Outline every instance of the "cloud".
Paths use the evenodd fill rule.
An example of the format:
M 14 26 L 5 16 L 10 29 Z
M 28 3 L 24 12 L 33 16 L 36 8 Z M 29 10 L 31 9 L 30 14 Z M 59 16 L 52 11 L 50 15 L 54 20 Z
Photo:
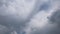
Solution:
M 29 17 L 31 13 L 33 6 L 35 2 L 35 0 L 34 0 L 30 2 L 28 2 L 24 0 L 0 0 L 0 24 L 8 27 L 8 28 L 13 26 L 13 28 L 17 29 L 15 30 L 19 29 L 18 30 L 20 29 L 20 31 L 24 28 L 26 23 L 24 22 L 27 22 L 29 19 Z
M 47 18 L 49 16 L 49 13 L 48 12 L 51 11 L 53 7 L 53 8 L 56 7 L 56 6 L 53 5 L 56 5 L 54 4 L 54 1 L 50 3 L 50 0 L 0 0 L 0 24 L 3 25 L 7 26 L 6 28 L 10 26 L 10 27 L 13 26 L 16 30 L 19 30 L 20 29 L 20 32 L 21 34 L 47 34 L 50 33 L 50 31 L 55 30 L 54 28 L 56 28 L 56 31 L 58 28 L 56 28 L 57 27 L 56 24 L 50 24 L 48 23 L 48 18 Z M 58 21 L 58 18 L 57 21 Z M 31 20 L 29 21 L 29 20 Z M 10 25 L 8 26 L 8 25 Z M 4 27 L 2 26 L 2 27 Z M 54 7 L 53 6 L 54 6 Z M 54 17 L 54 16 L 53 16 Z M 51 18 L 52 18 L 52 17 Z M 54 18 L 55 19 L 55 18 Z M 6 23 L 5 23 L 6 22 Z M 26 23 L 25 22 L 26 22 Z M 55 27 L 56 26 L 56 27 Z M 54 28 L 53 28 L 54 27 Z
M 47 8 L 47 9 L 46 8 L 45 9 L 43 8 L 43 10 L 39 12 L 31 18 L 31 21 L 29 22 L 29 25 L 27 30 L 27 34 L 59 34 L 60 31 L 59 31 L 60 29 L 58 28 L 57 24 L 58 25 L 57 22 L 60 22 L 59 20 L 60 20 L 58 17 L 59 17 L 60 10 L 57 11 L 55 12 L 55 10 L 57 10 L 58 8 L 55 8 L 58 7 L 58 5 L 56 6 L 57 3 L 55 3 L 53 0 L 50 6 L 49 6 L 50 8 Z M 52 25 L 51 21 L 53 21 L 57 23 L 53 23 Z M 38 8 L 39 6 L 37 7 L 38 9 L 36 11 L 38 11 L 40 9 Z M 49 20 L 48 16 L 51 17 Z M 47 9 L 50 9 L 46 12 Z M 52 20 L 49 22 L 50 19 Z M 54 5 L 56 5 L 54 6 Z M 52 14 L 52 13 L 54 13 Z M 55 4 L 54 3 L 55 3 Z M 44 4 L 43 4 L 44 5 Z M 46 10 L 45 9 L 46 9 Z

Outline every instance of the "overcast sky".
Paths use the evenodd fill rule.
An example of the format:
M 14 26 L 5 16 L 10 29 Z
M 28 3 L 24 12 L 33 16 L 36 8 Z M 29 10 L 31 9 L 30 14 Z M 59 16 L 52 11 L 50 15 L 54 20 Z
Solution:
M 59 3 L 60 5 L 59 1 L 60 3 L 60 0 L 0 0 L 0 25 L 1 23 L 0 29 L 0 33 L 3 34 L 5 33 L 9 31 L 10 30 L 6 27 L 13 27 L 13 29 L 14 29 L 18 30 L 16 29 L 20 30 L 20 34 L 60 34 L 60 30 L 58 26 L 56 25 L 60 24 L 59 21 L 60 23 L 59 19 L 60 21 L 60 11 L 59 13 L 60 9 L 59 7 L 60 7 Z M 52 13 L 53 13 L 53 14 L 52 15 Z M 19 29 L 19 27 L 20 27 L 20 28 Z M 5 29 L 5 30 L 4 31 L 4 29 Z M 16 33 L 17 33 L 17 32 L 16 31 Z M 3 33 L 3 32 L 4 32 L 4 33 Z

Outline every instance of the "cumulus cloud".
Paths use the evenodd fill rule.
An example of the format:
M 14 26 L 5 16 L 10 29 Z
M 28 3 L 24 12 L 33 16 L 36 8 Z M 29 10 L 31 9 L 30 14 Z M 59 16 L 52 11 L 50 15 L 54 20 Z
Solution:
M 52 10 L 58 6 L 58 2 L 56 2 L 55 0 L 52 0 L 50 1 L 50 0 L 0 0 L 0 23 L 1 25 L 4 25 L 5 28 L 3 28 L 8 30 L 2 30 L 2 32 L 4 31 L 5 32 L 5 31 L 8 32 L 9 29 L 7 29 L 7 27 L 10 28 L 11 27 L 11 29 L 15 29 L 18 33 L 19 34 L 20 31 L 20 34 L 51 34 L 54 33 L 54 32 L 51 31 L 58 31 L 59 29 L 57 28 L 57 24 L 55 23 L 54 24 L 50 24 L 51 21 L 53 22 L 54 21 L 54 22 L 59 22 L 59 18 L 56 17 L 59 17 L 59 14 L 60 12 L 57 11 L 55 14 L 53 14 L 52 16 L 50 15 L 52 11 L 55 12 Z M 49 22 L 48 20 L 52 20 Z M 1 26 L 1 28 L 4 26 Z M 7 26 L 6 28 L 5 26 Z M 57 4 L 54 4 L 57 3 Z M 54 5 L 56 5 L 54 6 Z M 57 14 L 55 15 L 55 14 Z M 50 16 L 48 17 L 48 16 Z M 12 27 L 12 26 L 14 26 Z M 49 17 L 50 17 L 50 18 Z M 26 22 L 26 23 L 25 23 Z M 55 28 L 55 29 L 54 28 Z M 20 30 L 19 30 L 20 29 Z M 59 33 L 58 34 L 59 34 Z
M 15 28 L 16 29 L 17 27 L 18 31 L 20 28 L 20 30 L 24 28 L 22 27 L 24 27 L 26 23 L 24 22 L 26 22 L 30 19 L 29 18 L 30 15 L 35 2 L 35 0 L 31 0 L 32 1 L 28 2 L 29 0 L 28 1 L 26 0 L 27 1 L 23 0 L 0 0 L 0 24 L 8 27 L 9 29 L 12 25 L 14 29 Z
M 59 16 L 60 16 L 59 12 L 60 13 L 60 10 L 57 10 L 57 9 L 59 9 L 58 5 L 59 6 L 59 2 L 57 2 L 57 0 L 56 1 L 54 0 L 54 1 L 51 1 L 51 5 L 49 6 L 50 8 L 48 8 L 45 6 L 46 8 L 44 9 L 44 6 L 43 5 L 45 4 L 42 5 L 43 6 L 42 11 L 39 12 L 40 12 L 33 16 L 31 19 L 31 21 L 29 22 L 29 26 L 28 25 L 27 34 L 59 34 L 60 30 L 59 27 L 58 27 L 59 25 L 57 24 L 57 22 L 60 22 L 59 20 L 60 20 L 59 18 L 60 18 Z M 40 9 L 38 8 L 37 12 Z M 48 11 L 46 12 L 46 10 L 48 10 Z M 51 22 L 52 21 L 52 23 Z M 47 8 L 47 9 L 46 8 Z M 46 10 L 45 9 L 46 9 Z M 49 9 L 49 10 L 48 9 Z M 56 10 L 57 10 L 57 11 Z M 51 21 L 50 21 L 51 20 Z M 53 23 L 53 24 L 52 24 Z

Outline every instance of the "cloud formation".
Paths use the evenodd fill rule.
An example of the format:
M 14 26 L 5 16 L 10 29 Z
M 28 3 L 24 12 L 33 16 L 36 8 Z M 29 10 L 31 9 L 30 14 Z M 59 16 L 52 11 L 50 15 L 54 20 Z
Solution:
M 29 2 L 24 0 L 0 0 L 0 24 L 8 27 L 8 28 L 14 26 L 12 27 L 16 29 L 17 27 L 18 31 L 20 28 L 20 32 L 22 28 L 23 30 L 23 26 L 24 27 L 26 23 L 24 22 L 27 22 L 29 19 L 29 17 L 31 13 L 31 11 L 35 2 L 34 0 Z
M 36 15 L 34 15 L 30 22 L 29 22 L 30 24 L 29 24 L 30 26 L 28 26 L 28 30 L 27 31 L 28 31 L 27 33 L 29 34 L 60 34 L 59 32 L 60 32 L 59 26 L 60 26 L 57 22 L 60 22 L 60 19 L 59 19 L 60 18 L 59 16 L 60 16 L 59 12 L 60 13 L 60 10 L 57 10 L 60 9 L 59 7 L 59 2 L 57 0 L 51 1 L 51 5 L 49 6 L 50 8 L 46 9 L 47 7 L 44 9 L 44 6 L 42 10 L 43 10 L 36 14 Z M 48 10 L 47 12 L 46 10 Z M 53 22 L 51 23 L 51 21 Z M 38 10 L 40 10 L 38 9 Z M 50 21 L 50 20 L 52 20 Z M 43 4 L 44 5 L 44 4 Z M 46 9 L 46 10 L 45 9 Z M 48 9 L 49 9 L 49 10 Z M 28 33 L 29 32 L 29 33 Z
M 51 21 L 54 21 L 54 22 L 59 22 L 59 18 L 57 18 L 57 15 L 59 17 L 59 14 L 60 12 L 56 11 L 56 13 L 53 11 L 55 14 L 53 14 L 52 16 L 50 15 L 51 13 L 50 12 L 52 12 L 52 11 L 54 8 L 57 7 L 57 4 L 55 4 L 55 2 L 58 3 L 59 3 L 53 0 L 51 2 L 50 0 L 0 0 L 0 24 L 5 26 L 4 27 L 6 26 L 6 28 L 3 29 L 7 29 L 6 31 L 8 32 L 7 26 L 9 28 L 11 27 L 12 29 L 15 29 L 17 32 L 19 34 L 20 31 L 20 34 L 52 34 L 56 32 L 52 32 L 52 31 L 58 31 L 57 24 L 55 23 L 54 24 L 50 24 L 50 22 L 47 21 L 51 19 Z M 51 16 L 51 18 L 48 18 L 48 16 Z M 55 18 L 56 18 L 56 21 Z M 2 28 L 3 26 L 1 27 Z M 4 31 L 4 30 L 1 30 Z M 55 14 L 57 14 L 55 15 Z M 12 26 L 14 26 L 12 27 Z M 54 28 L 56 28 L 54 29 Z M 21 29 L 19 30 L 19 29 Z M 55 5 L 55 6 L 54 6 Z M 54 27 L 54 28 L 53 28 Z M 51 32 L 50 31 L 51 31 Z M 59 34 L 59 33 L 58 34 Z

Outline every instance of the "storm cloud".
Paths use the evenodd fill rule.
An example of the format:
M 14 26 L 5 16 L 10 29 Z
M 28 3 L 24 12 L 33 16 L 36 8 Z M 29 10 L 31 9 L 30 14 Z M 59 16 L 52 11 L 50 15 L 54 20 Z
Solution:
M 60 13 L 60 10 L 57 11 L 55 13 L 54 8 L 58 9 L 57 6 L 59 6 L 59 3 L 58 2 L 59 0 L 0 0 L 0 24 L 1 24 L 0 28 L 3 28 L 1 30 L 0 33 L 5 34 L 6 33 L 8 34 L 8 32 L 11 32 L 11 30 L 14 30 L 15 31 L 16 30 L 18 34 L 59 34 L 60 31 L 60 29 L 58 28 L 58 23 L 57 22 L 60 22 L 59 20 L 60 20 L 59 18 L 60 18 L 60 14 L 59 14 Z M 51 12 L 53 12 L 53 14 Z M 1 32 L 4 32 L 4 33 Z M 51 22 L 53 22 L 51 23 Z M 4 30 L 4 29 L 6 29 Z M 51 14 L 51 15 L 50 14 Z M 56 23 L 55 23 L 56 22 Z M 20 33 L 19 33 L 20 32 Z

